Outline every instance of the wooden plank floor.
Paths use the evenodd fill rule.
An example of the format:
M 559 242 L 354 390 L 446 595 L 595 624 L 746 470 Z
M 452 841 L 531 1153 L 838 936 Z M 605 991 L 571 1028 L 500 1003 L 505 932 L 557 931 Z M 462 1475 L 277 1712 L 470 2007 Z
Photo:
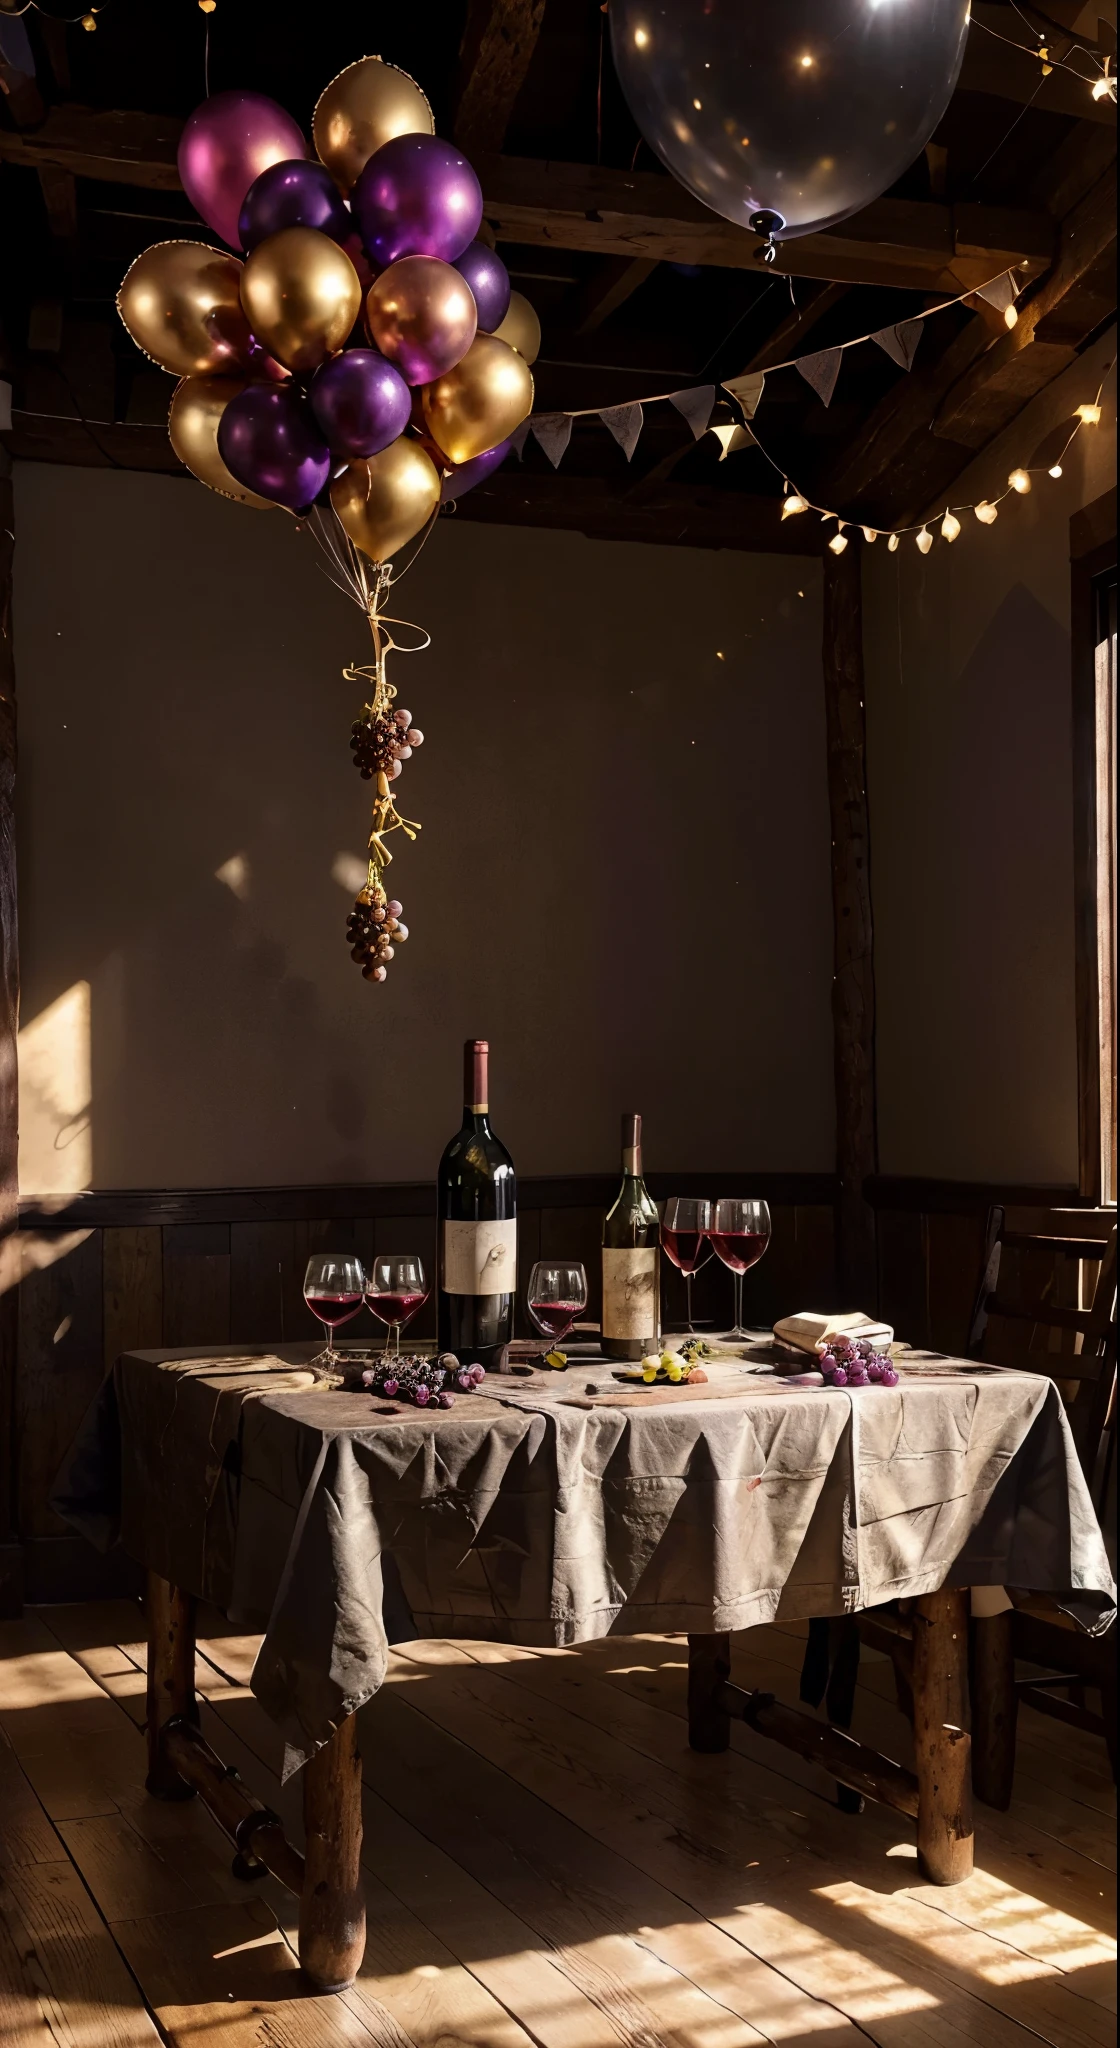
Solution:
M 620 1638 L 566 1652 L 533 1653 L 498 1645 L 418 1641 L 395 1652 L 386 1686 L 362 1716 L 369 1944 L 360 1982 L 340 1999 L 310 1995 L 295 1962 L 296 1902 L 272 1879 L 247 1888 L 231 1876 L 231 1849 L 199 1802 L 167 1806 L 143 1793 L 144 1630 L 138 1605 L 126 1601 L 40 1609 L 0 1628 L 0 2043 L 14 2048 L 361 2048 L 757 2048 L 1016 2048 L 1110 2048 L 1115 2039 L 1115 1797 L 1101 1743 L 1023 1710 L 1015 1803 L 1007 1816 L 980 1808 L 975 1876 L 947 1891 L 919 1882 L 911 1828 L 880 1807 L 848 1817 L 817 1770 L 739 1727 L 726 1757 L 695 1756 L 686 1746 L 683 1638 Z M 281 1740 L 247 1689 L 257 1643 L 209 1616 L 198 1659 L 204 1733 L 300 1839 L 298 1782 L 280 1790 Z M 796 1698 L 802 1631 L 772 1627 L 735 1638 L 735 1678 Z M 854 1732 L 906 1762 L 911 1748 L 886 1661 L 864 1652 Z

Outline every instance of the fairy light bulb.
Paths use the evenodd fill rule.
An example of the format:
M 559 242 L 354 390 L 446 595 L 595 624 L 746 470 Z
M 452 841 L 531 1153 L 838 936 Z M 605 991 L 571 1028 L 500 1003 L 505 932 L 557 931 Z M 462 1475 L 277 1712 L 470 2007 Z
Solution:
M 1085 425 L 1095 426 L 1099 424 L 1102 416 L 1102 409 L 1100 404 L 1096 402 L 1087 402 L 1078 406 L 1076 410 L 1076 417 Z
M 831 538 L 828 544 L 830 550 L 833 554 L 838 556 L 844 552 L 848 545 L 847 536 L 840 530 Z
M 920 552 L 925 556 L 930 551 L 933 541 L 933 537 L 926 527 L 923 527 L 916 537 L 916 544 Z
M 796 491 L 791 491 L 784 499 L 781 516 L 783 520 L 791 516 L 803 513 L 809 509 L 808 501 Z
M 1028 472 L 1022 468 L 1014 468 L 1007 478 L 1008 487 L 1025 496 L 1031 491 L 1032 485 L 1031 478 Z
M 888 539 L 888 552 L 897 552 L 900 544 L 898 533 L 891 533 Z
M 951 543 L 958 537 L 961 531 L 961 524 L 959 520 L 951 510 L 947 509 L 941 525 L 941 534 L 944 540 Z
M 1049 467 L 1048 473 L 1051 478 L 1058 479 L 1063 475 L 1063 468 L 1061 462 L 1056 462 Z
M 212 14 L 216 9 L 216 0 L 198 0 L 200 10 L 206 14 Z
M 998 507 L 991 502 L 986 500 L 978 503 L 973 509 L 978 520 L 985 525 L 990 525 L 995 522 L 998 515 Z
M 863 537 L 868 544 L 873 544 L 877 538 L 877 530 L 872 527 L 864 526 L 862 529 Z
M 1003 316 L 1005 324 L 1008 329 L 1013 329 L 1017 325 L 1019 317 L 1016 306 L 1012 303 L 1008 303 L 1004 310 Z
M 97 26 L 95 15 L 93 12 L 87 12 L 80 17 L 80 24 L 85 31 L 91 33 L 95 31 Z

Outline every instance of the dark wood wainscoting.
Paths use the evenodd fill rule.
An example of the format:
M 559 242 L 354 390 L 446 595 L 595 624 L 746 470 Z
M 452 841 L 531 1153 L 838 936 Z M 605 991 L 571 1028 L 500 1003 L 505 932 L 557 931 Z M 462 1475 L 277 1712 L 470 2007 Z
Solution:
M 287 1341 L 319 1334 L 302 1300 L 302 1276 L 311 1251 L 351 1247 L 366 1259 L 376 1251 L 418 1251 L 434 1273 L 434 1187 L 423 1183 L 265 1189 L 93 1192 L 56 1207 L 21 1207 L 19 1236 L 7 1246 L 17 1254 L 15 1345 L 0 1376 L 12 1421 L 9 1469 L 0 1478 L 10 1489 L 10 1511 L 0 1502 L 0 1612 L 18 1605 L 21 1573 L 25 1597 L 39 1601 L 97 1596 L 130 1585 L 128 1561 L 100 1559 L 53 1515 L 46 1502 L 58 1465 L 106 1371 L 124 1349 L 162 1346 Z M 770 1202 L 774 1233 L 770 1253 L 749 1280 L 744 1304 L 751 1319 L 764 1324 L 794 1306 L 835 1303 L 835 1182 L 831 1175 L 650 1176 L 653 1195 L 741 1193 L 745 1185 Z M 583 1259 L 591 1293 L 588 1315 L 597 1321 L 602 1214 L 618 1189 L 614 1175 L 522 1180 L 519 1190 L 519 1315 L 525 1335 L 523 1293 L 533 1261 L 549 1254 Z M 696 1318 L 727 1321 L 731 1308 L 731 1279 L 714 1260 L 696 1280 Z M 666 1320 L 684 1320 L 684 1287 L 672 1273 L 666 1287 Z M 430 1302 L 412 1327 L 416 1335 L 434 1335 L 434 1307 Z M 3 1544 L 4 1527 L 12 1528 L 16 1541 Z

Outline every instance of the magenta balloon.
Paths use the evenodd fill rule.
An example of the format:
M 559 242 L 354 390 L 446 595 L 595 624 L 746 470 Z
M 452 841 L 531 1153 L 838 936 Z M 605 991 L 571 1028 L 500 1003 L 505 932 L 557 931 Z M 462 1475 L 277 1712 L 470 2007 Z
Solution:
M 299 158 L 275 163 L 257 177 L 247 191 L 239 216 L 240 245 L 248 252 L 268 236 L 292 225 L 314 228 L 342 244 L 354 231 L 354 223 L 330 172 L 323 165 Z
M 482 332 L 494 332 L 500 325 L 508 310 L 511 294 L 511 286 L 509 274 L 502 260 L 482 242 L 471 242 L 456 260 L 454 266 L 465 279 L 475 299 L 478 315 L 478 329 Z
M 412 393 L 397 369 L 375 350 L 357 347 L 343 352 L 317 369 L 308 392 L 313 413 L 333 456 L 348 460 L 367 459 L 382 451 L 404 431 L 411 415 Z
M 368 160 L 351 193 L 351 204 L 370 257 L 384 267 L 407 255 L 429 255 L 453 263 L 474 239 L 482 218 L 482 192 L 477 177 L 459 149 L 430 134 L 408 134 L 390 139 Z
M 193 112 L 184 126 L 178 150 L 178 169 L 183 188 L 202 219 L 234 249 L 239 248 L 239 215 L 248 190 L 261 173 L 278 162 L 308 157 L 308 144 L 297 124 L 282 106 L 260 93 L 237 90 L 212 95 Z
M 495 447 L 456 467 L 442 479 L 441 502 L 445 503 L 456 499 L 467 493 L 499 467 L 508 454 L 513 442 L 507 438 Z
M 227 404 L 218 425 L 218 449 L 228 469 L 247 488 L 293 511 L 303 511 L 312 504 L 329 478 L 331 457 L 312 412 L 297 390 L 252 384 Z

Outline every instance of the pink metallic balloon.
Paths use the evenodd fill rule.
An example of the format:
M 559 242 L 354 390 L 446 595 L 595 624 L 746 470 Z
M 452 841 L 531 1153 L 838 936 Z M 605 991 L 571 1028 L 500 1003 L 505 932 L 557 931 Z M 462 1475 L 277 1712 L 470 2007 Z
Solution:
M 433 257 L 408 256 L 390 265 L 374 282 L 366 297 L 366 318 L 373 345 L 396 366 L 409 386 L 431 383 L 459 363 L 475 339 L 477 320 L 475 301 L 468 285 L 453 265 Z
M 178 169 L 185 192 L 202 218 L 234 249 L 240 249 L 239 214 L 249 188 L 262 173 L 276 163 L 308 157 L 308 143 L 294 120 L 278 103 L 259 93 L 237 90 L 212 95 L 191 114 L 184 127 L 178 150 Z

